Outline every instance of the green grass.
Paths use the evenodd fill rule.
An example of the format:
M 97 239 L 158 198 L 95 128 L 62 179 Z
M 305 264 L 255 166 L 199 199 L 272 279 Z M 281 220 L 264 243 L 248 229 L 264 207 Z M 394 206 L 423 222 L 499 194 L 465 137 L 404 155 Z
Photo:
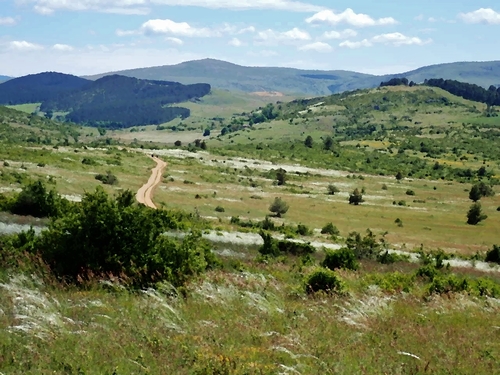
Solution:
M 18 105 L 6 106 L 8 108 L 14 109 L 22 112 L 30 114 L 38 110 L 41 104 L 42 103 L 30 103 L 28 104 L 22 104 Z

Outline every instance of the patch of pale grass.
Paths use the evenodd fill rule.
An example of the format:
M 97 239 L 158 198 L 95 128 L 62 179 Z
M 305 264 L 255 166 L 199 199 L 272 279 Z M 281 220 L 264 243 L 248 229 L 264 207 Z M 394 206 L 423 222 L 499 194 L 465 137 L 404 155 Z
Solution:
M 340 310 L 339 320 L 351 326 L 367 329 L 370 319 L 389 313 L 391 310 L 391 305 L 395 298 L 395 297 L 384 295 L 378 287 L 374 286 L 370 286 L 367 293 L 359 298 L 355 296 L 352 297 L 342 305 L 338 306 Z
M 43 286 L 42 282 L 35 277 L 28 278 L 27 276 L 20 275 L 11 277 L 8 283 L 0 284 L 0 288 L 4 290 L 11 299 L 12 303 L 12 309 L 11 313 L 14 318 L 14 323 L 8 328 L 10 332 L 17 333 L 23 333 L 43 340 L 57 333 L 68 331 L 72 327 L 77 329 L 77 323 L 66 317 L 60 312 L 61 304 L 54 297 L 50 298 L 41 290 Z

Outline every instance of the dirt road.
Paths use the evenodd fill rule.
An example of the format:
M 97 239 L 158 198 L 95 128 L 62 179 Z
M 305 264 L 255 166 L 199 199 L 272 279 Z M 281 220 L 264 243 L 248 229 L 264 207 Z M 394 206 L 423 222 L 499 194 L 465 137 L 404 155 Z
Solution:
M 151 208 L 156 209 L 156 205 L 153 203 L 152 198 L 154 190 L 160 183 L 162 178 L 163 171 L 167 165 L 167 163 L 160 159 L 156 157 L 150 157 L 158 164 L 152 169 L 150 178 L 147 183 L 140 188 L 137 193 L 136 196 L 137 201 Z

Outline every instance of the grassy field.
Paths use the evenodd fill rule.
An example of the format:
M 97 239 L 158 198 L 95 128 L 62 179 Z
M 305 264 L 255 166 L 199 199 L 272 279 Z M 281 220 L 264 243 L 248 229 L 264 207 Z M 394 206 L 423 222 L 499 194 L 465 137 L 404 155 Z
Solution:
M 57 277 L 29 241 L 30 234 L 0 238 L 0 374 L 184 374 L 188 375 L 253 374 L 494 374 L 500 366 L 500 267 L 485 262 L 485 253 L 499 243 L 500 211 L 497 117 L 486 117 L 482 106 L 455 98 L 436 90 L 390 88 L 357 93 L 343 97 L 318 98 L 310 102 L 275 103 L 281 115 L 275 120 L 219 136 L 220 128 L 263 105 L 267 99 L 231 96 L 218 91 L 204 102 L 192 103 L 192 118 L 163 125 L 181 127 L 184 131 L 158 130 L 152 126 L 99 134 L 98 130 L 65 125 L 0 107 L 0 205 L 37 179 L 74 202 L 101 185 L 111 196 L 127 189 L 135 193 L 148 179 L 154 162 L 147 156 L 154 153 L 169 163 L 153 199 L 162 210 L 185 212 L 183 226 L 162 228 L 160 238 L 186 235 L 173 228 L 200 229 L 205 237 L 196 240 L 212 249 L 219 262 L 175 286 L 160 280 L 132 289 L 129 276 L 100 268 L 75 279 Z M 350 245 L 349 234 L 354 231 L 364 235 L 370 228 L 383 250 L 400 250 L 404 255 L 387 262 L 381 256 L 359 258 L 359 270 L 331 270 L 338 284 L 335 289 L 311 294 L 306 281 L 320 268 L 328 250 Z M 277 196 L 289 204 L 289 210 L 281 217 L 268 218 L 277 228 L 272 235 L 312 244 L 311 254 L 297 256 L 282 252 L 276 258 L 257 251 L 261 240 L 256 223 L 270 214 L 269 206 Z M 479 181 L 493 184 L 496 195 L 480 199 L 486 219 L 478 225 L 465 224 L 471 186 Z M 109 216 L 96 216 L 90 224 L 98 238 L 111 238 L 118 228 L 142 228 L 148 217 L 159 212 L 134 211 L 140 214 L 125 216 L 141 224 L 111 220 L 111 226 L 100 227 Z M 65 223 L 76 222 L 77 204 L 61 218 L 55 218 L 52 230 L 71 240 L 79 237 L 63 230 Z M 3 211 L 0 223 L 47 225 L 51 220 L 19 217 Z M 116 185 L 104 185 L 94 177 L 109 172 L 119 179 Z M 357 187 L 365 200 L 358 206 L 348 204 L 348 197 Z M 160 263 L 158 254 L 142 248 L 136 261 L 152 258 Z M 338 227 L 339 236 L 319 233 L 328 222 Z M 208 141 L 208 151 L 186 145 L 202 138 Z M 277 185 L 276 169 L 286 169 L 286 184 Z M 105 240 L 97 254 L 104 253 L 114 242 Z M 322 143 L 330 135 L 333 139 L 332 148 L 325 150 Z M 210 140 L 201 132 L 214 122 Z M 328 195 L 329 184 L 339 188 L 335 195 Z M 179 260 L 192 250 L 180 247 Z M 303 143 L 308 134 L 314 141 L 310 148 Z M 304 225 L 307 233 L 299 234 L 298 224 Z M 183 146 L 169 147 L 179 139 Z M 395 171 L 405 172 L 397 180 Z

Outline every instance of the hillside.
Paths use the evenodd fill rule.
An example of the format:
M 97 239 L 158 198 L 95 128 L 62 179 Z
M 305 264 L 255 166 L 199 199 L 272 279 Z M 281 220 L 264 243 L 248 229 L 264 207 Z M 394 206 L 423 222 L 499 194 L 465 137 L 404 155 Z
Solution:
M 0 82 L 6 81 L 12 78 L 12 77 L 1 75 L 0 76 Z
M 188 109 L 179 107 L 171 107 L 166 105 L 198 99 L 208 94 L 211 88 L 209 84 L 201 84 L 183 85 L 175 82 L 143 80 L 117 75 L 112 75 L 101 78 L 82 89 L 55 98 L 42 103 L 41 110 L 45 112 L 68 112 L 65 118 L 76 123 L 112 128 L 118 128 L 149 124 L 158 124 L 167 122 L 177 117 L 186 118 L 191 114 Z
M 199 82 L 206 82 L 219 89 L 237 90 L 247 92 L 277 91 L 289 94 L 302 95 L 323 95 L 364 88 L 372 88 L 393 77 L 405 77 L 418 83 L 426 79 L 437 78 L 452 79 L 480 85 L 487 88 L 491 85 L 500 85 L 500 61 L 486 62 L 462 62 L 429 66 L 405 73 L 379 76 L 340 70 L 325 71 L 313 70 L 305 70 L 276 67 L 247 67 L 212 59 L 206 59 L 186 62 L 180 64 L 120 71 L 119 74 L 143 79 L 164 80 L 174 80 L 185 84 Z M 114 73 L 106 73 L 87 78 L 95 79 Z
M 42 102 L 81 88 L 92 83 L 88 80 L 71 75 L 54 72 L 46 72 L 44 73 L 34 74 L 12 79 L 0 84 L 0 104 L 7 104 L 11 105 Z

